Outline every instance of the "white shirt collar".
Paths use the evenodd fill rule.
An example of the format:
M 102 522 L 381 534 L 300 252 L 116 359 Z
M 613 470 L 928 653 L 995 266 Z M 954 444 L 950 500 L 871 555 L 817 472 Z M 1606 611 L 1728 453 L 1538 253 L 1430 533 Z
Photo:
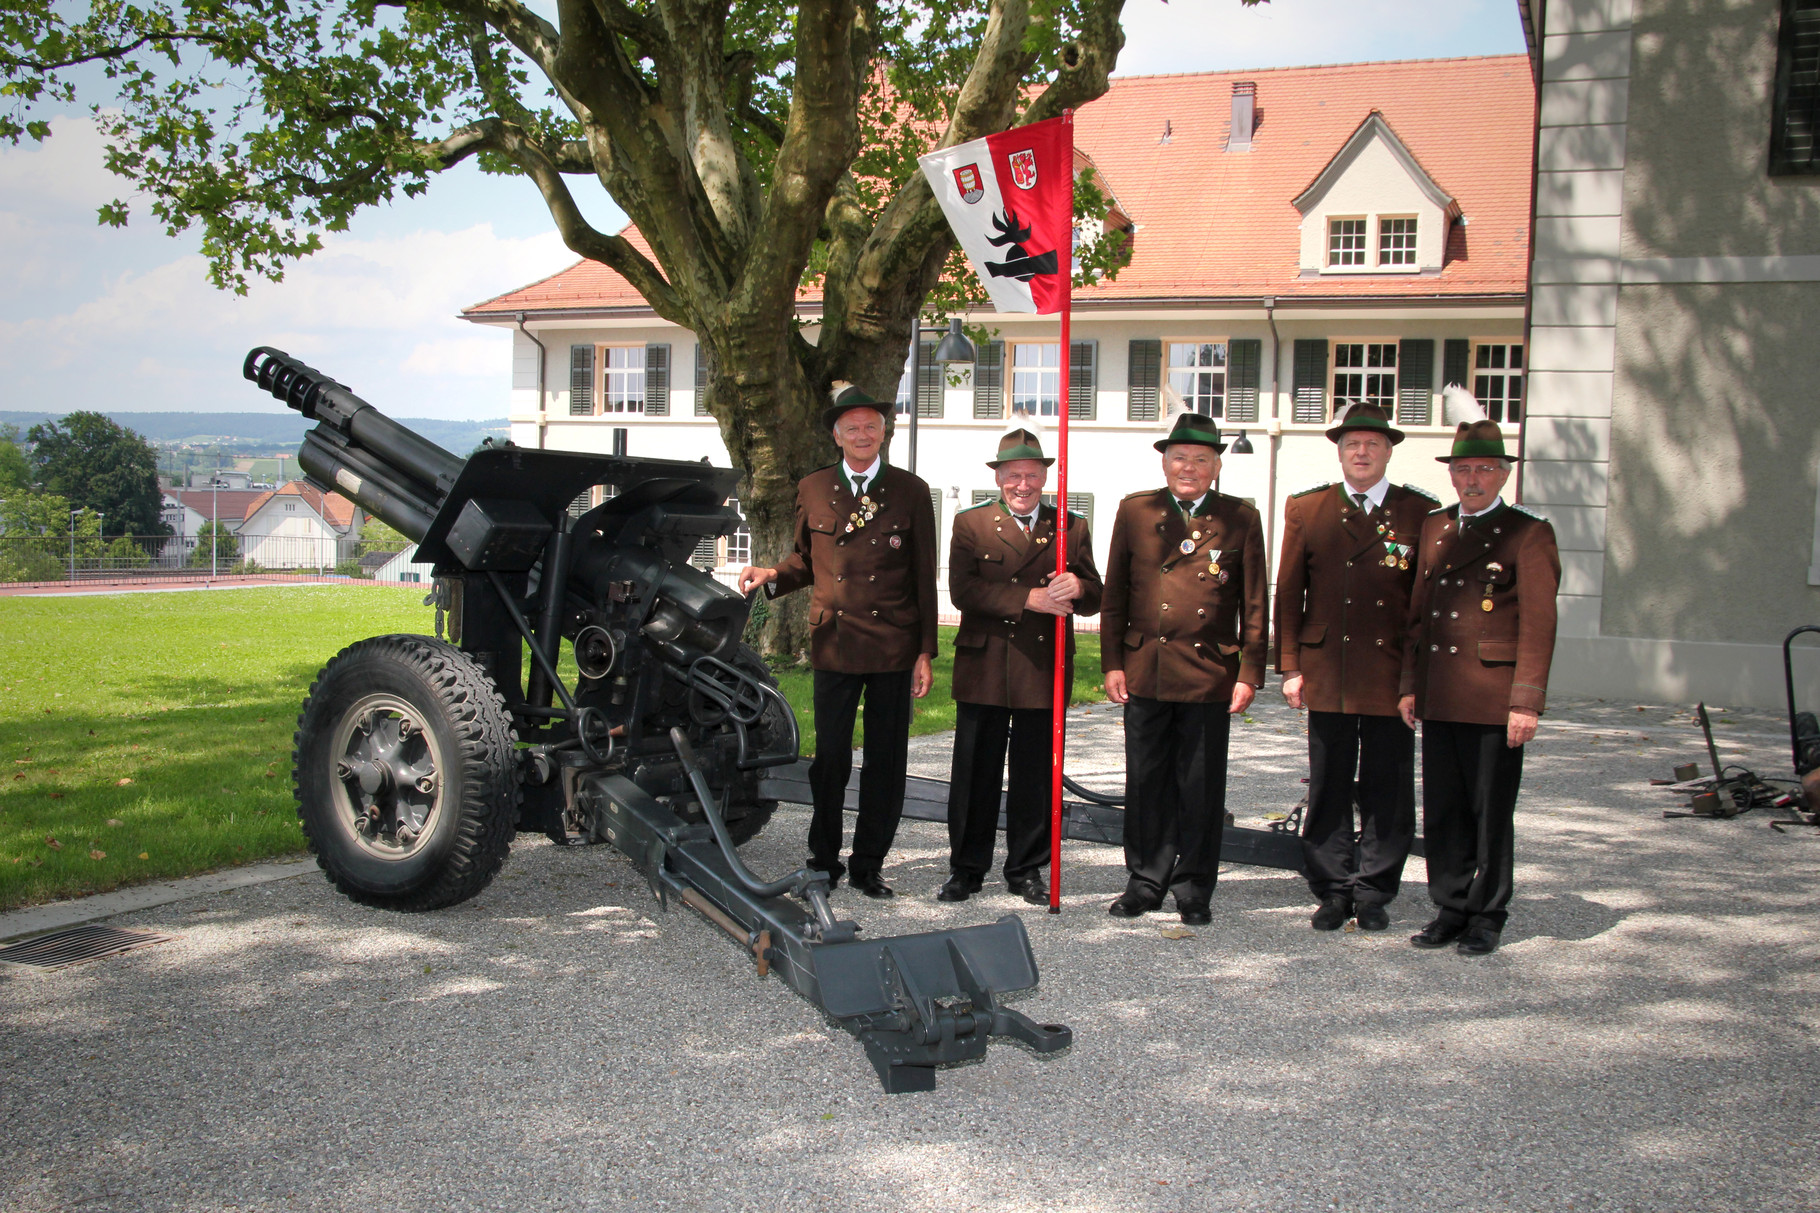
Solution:
M 1189 514 L 1197 514 L 1210 495 L 1210 490 L 1187 504 Z M 1183 503 L 1181 499 L 1174 495 L 1173 491 L 1168 491 L 1172 499 L 1180 509 Z
M 1481 511 L 1471 512 L 1466 511 L 1462 505 L 1460 512 L 1460 518 L 1479 517 L 1489 513 L 1503 505 L 1501 495 L 1497 495 L 1492 504 Z
M 856 476 L 864 476 L 868 489 L 873 485 L 882 465 L 882 454 L 875 457 L 868 467 L 861 471 L 855 472 L 844 456 L 841 464 L 842 474 L 850 486 Z
M 1381 477 L 1379 481 L 1370 488 L 1363 491 L 1371 509 L 1382 508 L 1388 491 L 1389 483 L 1387 477 Z M 1348 500 L 1353 500 L 1359 491 L 1353 488 L 1350 483 L 1342 482 L 1342 486 Z

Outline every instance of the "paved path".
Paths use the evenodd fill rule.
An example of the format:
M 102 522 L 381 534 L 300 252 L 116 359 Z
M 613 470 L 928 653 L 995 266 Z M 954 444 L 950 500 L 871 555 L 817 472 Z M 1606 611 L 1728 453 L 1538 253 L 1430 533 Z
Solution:
M 177 933 L 177 941 L 66 971 L 0 978 L 0 1207 L 9 1210 L 501 1209 L 918 1210 L 1787 1210 L 1820 1208 L 1813 1130 L 1820 1079 L 1820 837 L 1771 832 L 1761 812 L 1733 822 L 1662 820 L 1674 797 L 1643 782 L 1700 753 L 1686 713 L 1589 702 L 1551 715 L 1532 751 L 1519 827 L 1518 894 L 1505 948 L 1486 960 L 1415 952 L 1403 938 L 1427 918 L 1417 862 L 1385 936 L 1308 931 L 1310 900 L 1293 874 L 1240 868 L 1223 873 L 1211 925 L 1180 941 L 1103 914 L 1123 880 L 1115 848 L 1068 843 L 1065 915 L 1035 913 L 990 884 L 985 898 L 952 908 L 931 899 L 945 869 L 943 827 L 908 822 L 887 876 L 905 896 L 881 906 L 841 890 L 837 904 L 879 934 L 1024 913 L 1044 978 L 1027 1010 L 1073 1024 L 1077 1045 L 1056 1059 L 996 1046 L 984 1064 L 943 1072 L 933 1095 L 883 1097 L 860 1049 L 689 913 L 661 914 L 630 867 L 604 848 L 565 850 L 528 840 L 484 896 L 447 912 L 410 917 L 354 907 L 314 875 L 207 894 L 112 920 Z M 1242 820 L 1298 798 L 1302 726 L 1272 693 L 1235 736 L 1235 805 Z M 1786 775 L 1786 731 L 1773 715 L 1721 713 L 1727 755 Z M 807 811 L 788 808 L 747 853 L 762 872 L 799 860 Z M 1089 711 L 1071 769 L 1117 772 L 1117 713 Z M 943 773 L 943 739 L 917 742 L 920 769 Z

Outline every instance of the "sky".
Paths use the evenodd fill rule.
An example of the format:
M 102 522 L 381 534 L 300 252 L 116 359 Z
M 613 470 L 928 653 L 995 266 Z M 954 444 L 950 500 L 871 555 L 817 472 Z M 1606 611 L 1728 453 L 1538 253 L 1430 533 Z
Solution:
M 0 371 L 0 411 L 270 411 L 282 407 L 239 378 L 240 361 L 253 345 L 274 345 L 316 366 L 394 416 L 504 417 L 509 389 L 510 333 L 459 320 L 460 309 L 556 272 L 576 260 L 562 245 L 535 190 L 522 180 L 487 176 L 467 164 L 439 177 L 425 196 L 362 213 L 345 233 L 325 234 L 323 251 L 292 266 L 281 283 L 255 282 L 244 297 L 210 287 L 195 233 L 169 237 L 141 204 L 124 230 L 98 226 L 95 208 L 117 197 L 132 198 L 102 166 L 102 142 L 82 112 L 56 117 L 49 141 L 0 149 Z M 1252 8 L 1234 0 L 1127 0 L 1124 19 L 1127 41 L 1116 75 L 1138 75 L 1520 52 L 1525 48 L 1515 0 L 1277 0 Z M 625 218 L 602 192 L 574 179 L 578 200 L 595 226 L 616 231 Z

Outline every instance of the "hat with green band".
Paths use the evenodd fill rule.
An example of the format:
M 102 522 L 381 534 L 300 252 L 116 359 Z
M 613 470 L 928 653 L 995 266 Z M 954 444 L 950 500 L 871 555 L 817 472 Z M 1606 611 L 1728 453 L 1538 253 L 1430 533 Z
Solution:
M 1335 443 L 1340 442 L 1344 434 L 1350 431 L 1373 432 L 1383 434 L 1393 446 L 1402 442 L 1406 434 L 1391 425 L 1389 415 L 1381 407 L 1367 403 L 1359 403 L 1352 406 L 1337 423 L 1326 431 L 1326 436 Z
M 1037 460 L 1048 466 L 1055 464 L 1055 458 L 1045 456 L 1038 435 L 1027 429 L 1020 428 L 1008 432 L 1001 436 L 996 458 L 986 461 L 986 466 L 995 469 L 1002 464 L 1019 460 Z
M 1221 439 L 1217 423 L 1210 417 L 1195 413 L 1183 413 L 1176 417 L 1170 435 L 1154 444 L 1155 450 L 1164 451 L 1171 445 L 1190 444 L 1209 446 L 1217 453 L 1223 453 L 1226 448 Z
M 1459 423 L 1450 455 L 1437 457 L 1438 462 L 1449 463 L 1460 459 L 1479 458 L 1494 458 L 1515 462 L 1520 457 L 1506 451 L 1501 431 L 1496 423 L 1488 420 Z
M 853 384 L 837 380 L 832 385 L 831 405 L 823 412 L 823 426 L 831 429 L 842 414 L 856 408 L 870 408 L 889 418 L 895 411 L 895 404 L 888 404 L 870 397 Z

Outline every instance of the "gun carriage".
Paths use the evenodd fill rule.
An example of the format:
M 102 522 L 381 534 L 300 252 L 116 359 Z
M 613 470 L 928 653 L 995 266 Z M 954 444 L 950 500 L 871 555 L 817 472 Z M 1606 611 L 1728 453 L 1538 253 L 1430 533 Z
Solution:
M 728 502 L 742 474 L 706 463 L 486 445 L 463 460 L 400 425 L 332 379 L 276 350 L 260 346 L 245 358 L 244 376 L 317 424 L 305 437 L 297 461 L 313 484 L 343 494 L 417 543 L 416 560 L 432 564 L 438 636 L 392 635 L 362 640 L 333 657 L 312 685 L 298 721 L 293 759 L 298 815 L 321 868 L 342 893 L 364 904 L 404 911 L 432 911 L 478 895 L 500 870 L 518 830 L 613 844 L 640 870 L 661 905 L 680 899 L 751 952 L 759 975 L 775 973 L 860 1039 L 888 1092 L 932 1089 L 935 1066 L 979 1058 L 995 1034 L 1048 1054 L 1072 1041 L 1068 1027 L 1036 1023 L 1000 998 L 1037 985 L 1036 963 L 1020 919 L 862 942 L 858 925 L 833 915 L 826 874 L 803 868 L 772 881 L 751 873 L 736 849 L 762 830 L 776 807 L 765 773 L 798 762 L 798 723 L 761 657 L 742 642 L 748 601 L 688 562 L 699 541 L 733 533 L 740 519 Z M 595 485 L 608 486 L 603 502 L 572 518 L 568 506 Z M 572 688 L 558 671 L 566 640 L 577 672 Z

